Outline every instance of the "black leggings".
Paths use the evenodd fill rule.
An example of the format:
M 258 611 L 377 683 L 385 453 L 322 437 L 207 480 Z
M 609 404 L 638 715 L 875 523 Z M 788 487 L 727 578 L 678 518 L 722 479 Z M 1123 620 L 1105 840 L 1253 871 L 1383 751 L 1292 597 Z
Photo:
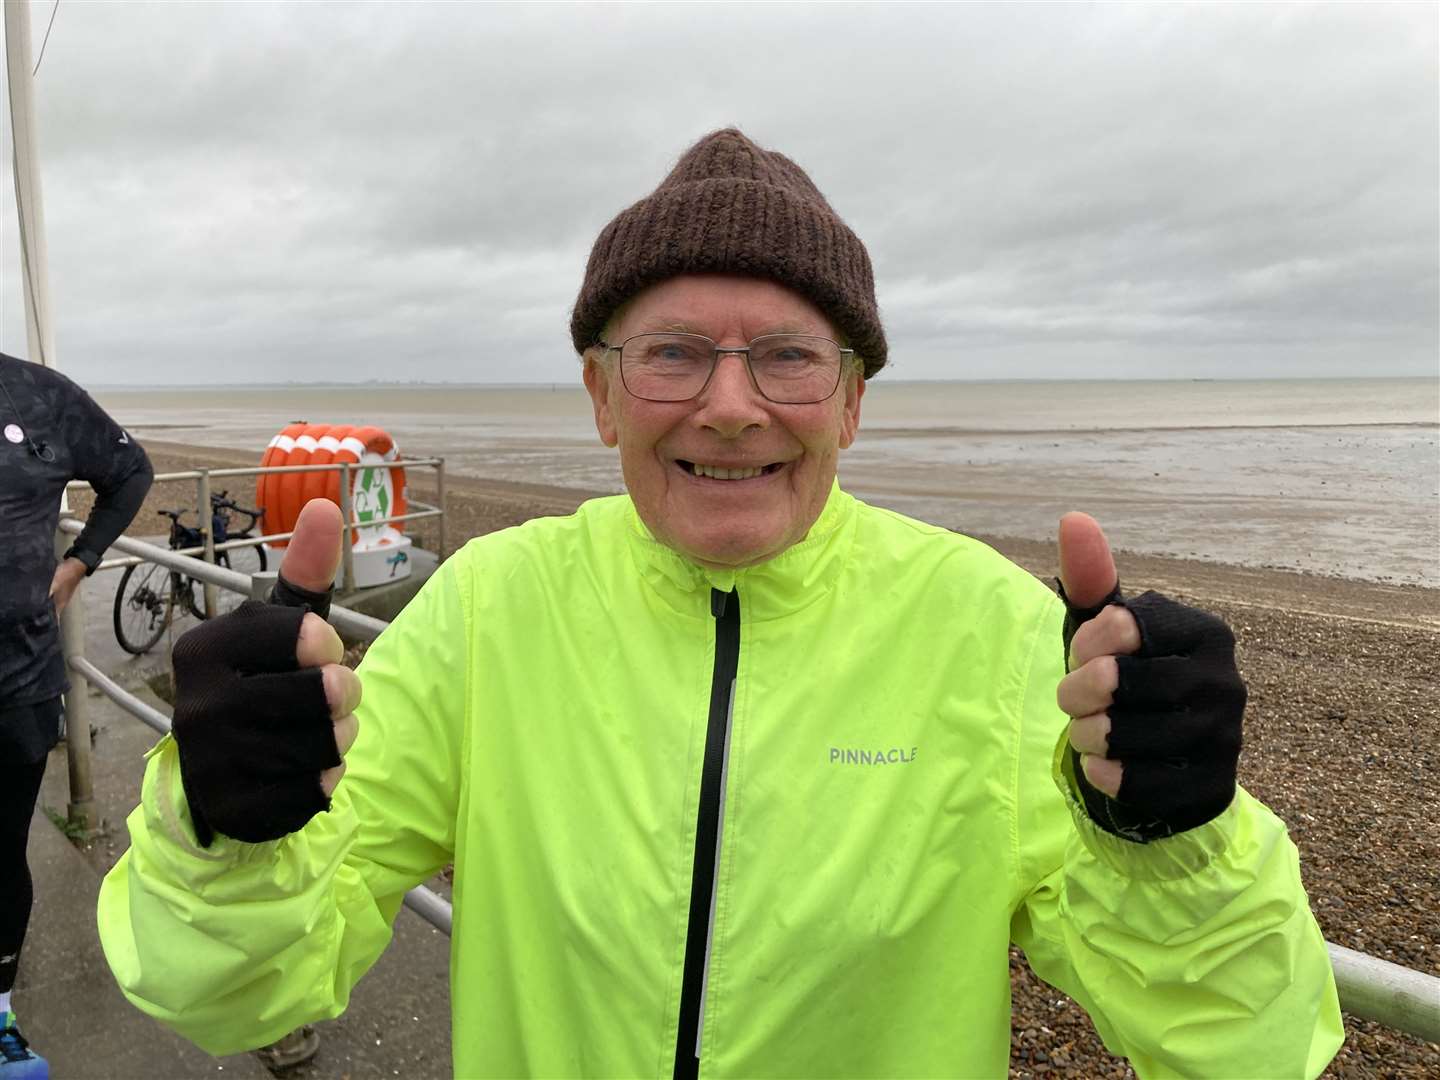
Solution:
M 38 762 L 20 764 L 0 762 L 0 993 L 12 991 L 16 977 L 19 955 L 28 924 L 33 896 L 32 882 L 26 857 L 29 830 L 47 759 L 42 757 Z

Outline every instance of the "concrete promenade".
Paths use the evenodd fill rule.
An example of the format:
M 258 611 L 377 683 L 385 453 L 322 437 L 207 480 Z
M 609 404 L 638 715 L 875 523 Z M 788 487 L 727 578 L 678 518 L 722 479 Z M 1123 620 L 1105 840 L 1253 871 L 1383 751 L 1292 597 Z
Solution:
M 102 876 L 129 844 L 123 821 L 138 800 L 144 753 L 158 736 L 77 679 L 74 692 L 87 693 L 95 735 L 92 761 L 97 809 L 103 821 L 102 835 L 82 848 L 70 843 L 49 814 L 64 816 L 69 794 L 64 742 L 52 753 L 30 835 L 29 856 L 36 898 L 13 1001 L 23 1029 L 36 1050 L 50 1059 L 54 1080 L 164 1080 L 205 1076 L 270 1077 L 270 1073 L 251 1054 L 215 1059 L 139 1012 L 124 999 L 105 964 L 95 927 L 95 907 Z M 297 1078 L 405 1077 L 426 1080 L 451 1076 L 447 937 L 407 910 L 401 910 L 391 947 L 356 989 L 344 1016 L 319 1025 L 322 1046 L 315 1061 L 285 1074 Z M 169 713 L 144 684 L 146 677 L 166 668 L 170 642 L 195 622 L 187 616 L 148 656 L 135 658 L 118 649 L 111 626 L 111 607 L 120 572 L 106 571 L 86 580 L 81 593 L 86 609 L 86 656 L 132 692 Z

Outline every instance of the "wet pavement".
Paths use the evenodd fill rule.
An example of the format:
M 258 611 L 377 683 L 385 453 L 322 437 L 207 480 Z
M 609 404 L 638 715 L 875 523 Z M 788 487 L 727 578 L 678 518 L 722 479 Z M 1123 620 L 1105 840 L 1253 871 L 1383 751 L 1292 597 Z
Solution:
M 69 799 L 65 742 L 53 751 L 31 829 L 29 854 L 36 899 L 14 997 L 16 1011 L 35 1050 L 49 1058 L 54 1080 L 149 1080 L 221 1075 L 262 1078 L 271 1074 L 250 1054 L 214 1059 L 132 1007 L 119 991 L 104 961 L 95 927 L 95 905 L 101 878 L 128 845 L 123 821 L 138 800 L 144 754 L 159 736 L 77 679 L 76 691 L 87 693 L 93 731 L 92 780 L 102 833 L 85 845 L 71 844 L 51 816 L 63 820 Z M 391 946 L 354 991 L 348 1011 L 336 1020 L 320 1023 L 321 1049 L 313 1062 L 284 1074 L 296 1078 L 414 1077 L 422 1080 L 451 1076 L 447 937 L 406 909 L 399 914 Z M 147 654 L 136 658 L 120 649 L 112 629 L 112 606 L 120 571 L 103 571 L 85 581 L 80 594 L 85 609 L 86 655 L 123 686 L 168 715 L 169 709 L 146 685 L 147 678 L 166 672 L 171 642 L 196 622 L 188 614 Z

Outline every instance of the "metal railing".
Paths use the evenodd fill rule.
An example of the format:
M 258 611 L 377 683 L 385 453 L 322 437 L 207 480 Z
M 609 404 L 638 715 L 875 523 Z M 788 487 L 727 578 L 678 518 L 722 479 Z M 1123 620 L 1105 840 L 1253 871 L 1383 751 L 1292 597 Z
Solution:
M 1327 942 L 1342 1008 L 1351 1015 L 1433 1041 L 1440 1041 L 1440 978 Z M 170 718 L 129 693 L 83 657 L 83 644 L 73 628 L 81 623 L 78 594 L 62 617 L 69 668 L 115 703 L 156 730 L 169 731 Z M 123 536 L 114 546 L 220 587 L 263 598 L 274 578 L 274 571 L 251 577 Z M 422 885 L 406 894 L 405 905 L 449 936 L 452 928 L 452 905 Z M 389 623 L 333 605 L 329 621 L 344 633 L 372 641 Z M 89 738 L 68 738 L 67 747 L 85 757 L 83 772 L 87 786 Z M 64 519 L 60 528 L 72 534 L 82 530 L 79 521 Z M 72 767 L 72 816 L 77 802 L 75 791 L 76 774 Z M 83 702 L 84 695 L 70 695 L 77 704 Z M 69 724 L 78 722 L 73 710 Z M 88 732 L 88 720 L 80 730 Z
M 68 668 L 114 703 L 162 735 L 171 731 L 171 718 L 121 687 L 84 656 L 82 602 L 78 592 L 62 614 L 62 634 Z M 250 576 L 127 537 L 119 537 L 112 546 L 220 588 L 262 599 L 275 578 L 275 572 Z M 67 753 L 70 757 L 70 819 L 91 832 L 97 825 L 90 779 L 90 727 L 85 694 L 71 694 L 67 696 Z M 405 896 L 404 905 L 448 935 L 452 924 L 451 905 L 430 889 L 418 885 Z M 328 621 L 339 631 L 359 640 L 372 641 L 389 625 L 384 621 L 337 605 L 332 607 Z M 61 535 L 78 534 L 84 526 L 72 517 L 60 521 Z
M 196 469 L 155 475 L 153 483 L 196 480 L 197 530 L 203 538 L 202 545 L 178 550 L 181 554 L 203 555 L 203 561 L 214 565 L 216 552 L 289 540 L 293 532 L 276 532 L 216 544 L 213 536 L 211 502 L 214 479 L 288 473 L 340 472 L 339 503 L 343 518 L 354 529 L 367 529 L 400 522 L 437 518 L 437 555 L 442 563 L 447 555 L 445 458 L 433 457 L 369 463 L 342 462 L 286 466 L 252 466 Z M 436 506 L 408 498 L 409 505 L 419 508 L 408 513 L 356 521 L 352 502 L 351 471 L 374 468 L 434 468 L 436 476 Z M 339 584 L 343 592 L 352 592 L 355 588 L 353 550 L 350 544 L 344 544 Z M 216 614 L 215 585 L 202 581 L 205 612 L 208 618 Z M 104 560 L 96 570 L 121 568 L 144 561 L 142 557 Z M 74 480 L 66 485 L 67 489 L 89 490 L 88 481 Z

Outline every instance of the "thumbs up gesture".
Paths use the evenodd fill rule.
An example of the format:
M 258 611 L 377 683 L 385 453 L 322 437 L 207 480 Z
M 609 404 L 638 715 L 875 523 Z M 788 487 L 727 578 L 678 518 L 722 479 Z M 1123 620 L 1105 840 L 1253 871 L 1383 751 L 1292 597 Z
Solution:
M 1097 522 L 1086 514 L 1070 513 L 1061 519 L 1059 533 L 1060 586 L 1067 610 L 1064 637 L 1068 674 L 1058 683 L 1057 702 L 1071 720 L 1068 734 L 1077 782 L 1090 817 L 1104 830 L 1137 842 L 1146 842 L 1199 826 L 1222 813 L 1234 796 L 1246 690 L 1234 662 L 1234 635 L 1219 618 L 1149 591 L 1131 601 L 1123 598 L 1107 540 Z
M 325 809 L 345 769 L 342 759 L 356 738 L 360 683 L 354 672 L 342 666 L 343 642 L 322 616 L 328 612 L 330 588 L 341 556 L 342 520 L 336 505 L 318 498 L 304 506 L 280 569 L 280 579 L 270 603 L 246 602 L 230 614 L 208 621 L 182 636 L 173 652 L 176 689 L 173 732 L 179 751 L 183 785 L 200 845 L 208 848 L 216 832 L 250 843 L 276 839 L 300 829 L 315 813 Z

